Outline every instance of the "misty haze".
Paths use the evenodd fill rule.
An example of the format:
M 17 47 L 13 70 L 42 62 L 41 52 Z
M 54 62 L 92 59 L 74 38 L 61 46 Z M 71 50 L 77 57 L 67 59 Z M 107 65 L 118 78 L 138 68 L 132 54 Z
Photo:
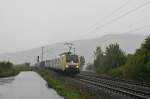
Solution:
M 0 0 L 0 75 L 0 99 L 75 99 L 150 99 L 150 22 L 150 0 Z

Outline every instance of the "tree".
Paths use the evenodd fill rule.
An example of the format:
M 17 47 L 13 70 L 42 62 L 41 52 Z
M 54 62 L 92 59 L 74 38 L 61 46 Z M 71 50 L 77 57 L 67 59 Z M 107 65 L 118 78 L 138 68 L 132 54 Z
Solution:
M 94 66 L 97 71 L 97 68 L 101 67 L 104 54 L 100 46 L 98 46 L 94 52 Z
M 136 51 L 134 55 L 133 55 L 128 59 L 123 73 L 125 78 L 137 80 L 144 81 L 150 81 L 150 36 L 148 36 L 145 40 L 145 41 L 141 46 L 141 48 Z
M 106 52 L 105 53 L 106 57 L 105 55 L 106 59 L 106 62 L 105 63 L 106 69 L 111 69 L 116 68 L 120 66 L 125 64 L 126 60 L 126 57 L 125 52 L 124 52 L 120 49 L 119 44 L 115 43 L 117 44 L 110 44 L 110 45 L 106 47 Z
M 94 53 L 94 58 L 95 56 L 94 63 L 94 64 L 96 72 L 101 73 L 106 73 L 110 70 L 118 67 L 124 64 L 125 64 L 126 60 L 126 56 L 124 52 L 120 49 L 119 44 L 110 44 L 110 45 L 106 47 L 106 49 L 105 53 L 102 51 L 100 47 L 97 47 L 95 52 Z
M 84 68 L 83 67 L 85 64 L 85 60 L 84 56 L 80 56 L 80 68 Z
M 96 59 L 101 56 L 103 56 L 103 52 L 100 46 L 98 46 L 94 52 L 94 58 Z

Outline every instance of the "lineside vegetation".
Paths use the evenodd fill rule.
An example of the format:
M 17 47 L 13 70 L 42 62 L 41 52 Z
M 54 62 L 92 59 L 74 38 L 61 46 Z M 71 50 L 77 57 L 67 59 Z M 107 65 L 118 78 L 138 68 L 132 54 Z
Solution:
M 13 76 L 17 74 L 17 73 L 14 68 L 12 63 L 8 61 L 7 62 L 5 61 L 1 62 L 0 63 L 0 77 L 4 77 Z
M 98 73 L 99 74 L 104 74 L 109 75 L 114 77 L 118 77 L 120 78 L 133 80 L 142 81 L 150 82 L 150 36 L 148 36 L 145 40 L 145 41 L 141 46 L 139 49 L 138 48 L 134 54 L 132 54 L 126 55 L 124 51 L 119 47 L 119 44 L 111 44 L 108 46 L 106 48 L 105 52 L 103 51 L 102 50 L 100 46 L 98 46 L 94 52 L 94 71 Z
M 44 69 L 36 67 L 17 67 L 15 68 L 17 72 L 26 71 L 34 71 L 38 73 L 40 75 L 41 75 L 44 80 L 46 80 L 47 84 L 47 86 L 56 90 L 56 91 L 59 95 L 64 97 L 64 99 L 101 99 L 99 96 L 99 98 L 92 96 L 91 96 L 84 92 L 80 92 L 82 91 L 76 89 L 70 85 L 66 82 L 59 80 L 58 80 L 54 77 L 52 76 L 50 71 L 48 69 Z

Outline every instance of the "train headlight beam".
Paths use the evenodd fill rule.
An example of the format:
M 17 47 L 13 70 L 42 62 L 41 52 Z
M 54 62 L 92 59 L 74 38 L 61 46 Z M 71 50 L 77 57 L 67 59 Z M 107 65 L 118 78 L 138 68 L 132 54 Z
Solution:
M 68 68 L 70 66 L 67 65 L 64 67 Z

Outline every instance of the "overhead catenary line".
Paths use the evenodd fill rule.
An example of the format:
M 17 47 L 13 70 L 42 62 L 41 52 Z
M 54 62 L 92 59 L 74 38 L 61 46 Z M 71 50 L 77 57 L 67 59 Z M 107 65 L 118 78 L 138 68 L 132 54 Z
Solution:
M 125 32 L 121 32 L 121 34 L 131 33 L 132 32 L 136 32 L 141 30 L 145 28 L 149 28 L 150 26 L 150 24 L 146 24 L 148 25 L 144 25 L 144 26 L 132 29 Z
M 133 27 L 132 26 L 140 23 L 140 25 L 142 20 L 144 23 L 145 20 L 148 21 L 147 19 L 149 19 L 150 17 L 150 16 L 145 16 L 147 17 L 143 17 L 143 18 L 138 20 L 133 24 L 129 24 L 129 27 Z
M 111 24 L 111 23 L 115 22 L 124 17 L 142 8 L 145 7 L 145 6 L 150 4 L 150 1 L 146 2 L 131 10 L 125 13 L 118 17 L 113 19 L 106 23 L 98 27 L 97 27 L 93 30 L 87 33 L 90 33 L 95 31 L 99 29 L 101 29 L 106 26 Z
M 141 30 L 145 28 L 146 28 L 150 27 L 150 24 L 147 25 L 133 29 L 126 32 L 122 32 L 125 34 L 125 33 L 129 33 Z
M 110 16 L 110 18 L 119 11 L 128 5 L 130 0 L 127 0 L 126 2 L 113 11 L 108 15 L 102 19 L 108 19 Z M 99 24 L 99 22 L 96 22 L 96 23 L 90 26 L 89 29 Z

